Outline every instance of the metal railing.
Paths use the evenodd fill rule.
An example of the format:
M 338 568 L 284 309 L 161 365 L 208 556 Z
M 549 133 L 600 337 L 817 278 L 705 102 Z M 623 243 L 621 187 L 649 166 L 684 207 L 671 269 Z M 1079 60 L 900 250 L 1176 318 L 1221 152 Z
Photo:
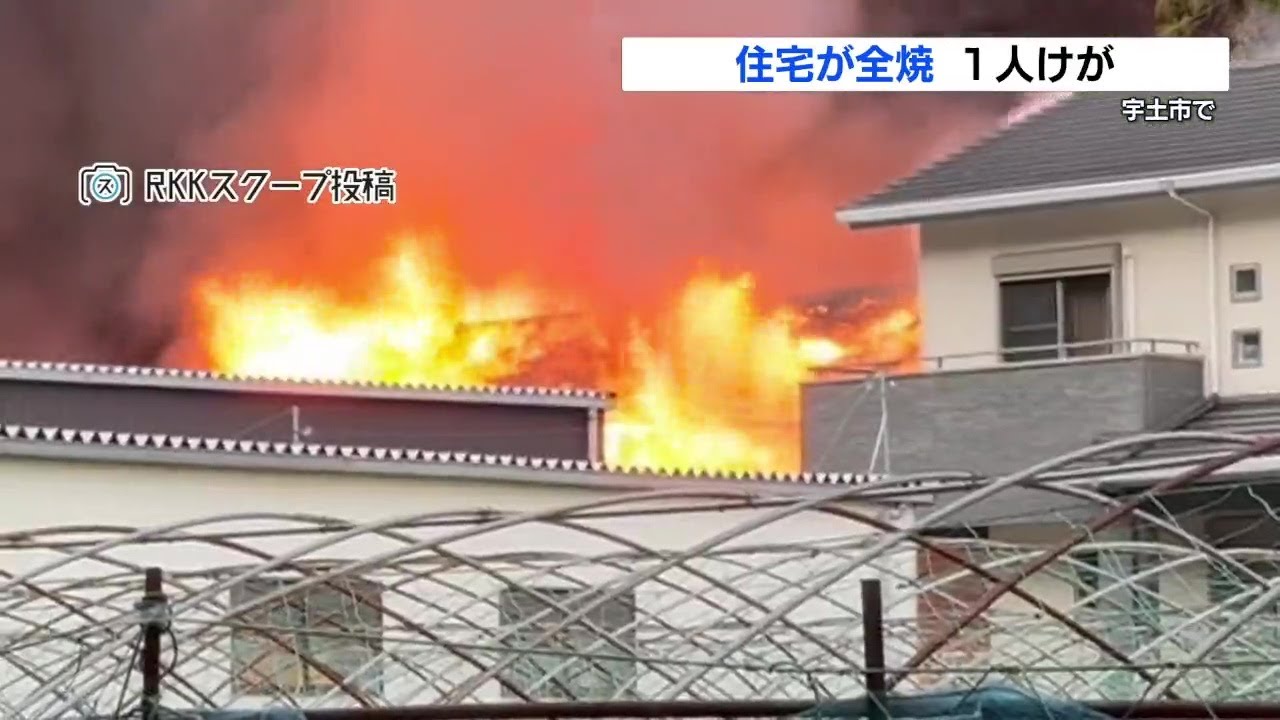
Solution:
M 1165 354 L 1198 355 L 1201 345 L 1194 341 L 1160 338 L 1121 338 L 1113 339 L 1010 348 L 920 357 L 917 362 L 918 370 L 924 372 L 955 369 L 978 369 L 1005 366 L 1023 366 L 1048 363 L 1059 363 L 1093 358 L 1145 354 Z M 819 378 L 825 380 L 838 380 L 907 374 L 903 369 L 903 363 L 849 365 L 841 364 L 809 368 Z
M 1193 355 L 1199 352 L 1199 343 L 1192 341 L 1162 338 L 1121 338 L 1103 340 L 1020 347 L 923 357 L 921 363 L 923 367 L 938 370 L 947 368 L 947 363 L 980 360 L 990 360 L 992 365 L 1003 364 L 1022 364 L 1036 362 L 1050 362 L 1107 356 L 1166 353 Z M 974 367 L 966 363 L 965 367 Z

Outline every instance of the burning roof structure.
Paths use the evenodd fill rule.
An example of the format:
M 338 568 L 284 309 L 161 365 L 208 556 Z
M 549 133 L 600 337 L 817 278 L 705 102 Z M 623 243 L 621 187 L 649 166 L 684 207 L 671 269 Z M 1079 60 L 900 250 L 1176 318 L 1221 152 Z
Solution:
M 347 272 L 340 281 L 311 283 L 250 273 L 213 275 L 198 286 L 193 326 L 194 349 L 180 362 L 235 374 L 399 383 L 575 385 L 608 389 L 617 396 L 603 431 L 602 456 L 618 465 L 713 470 L 796 470 L 799 466 L 799 385 L 814 376 L 815 368 L 846 363 L 898 366 L 913 362 L 917 352 L 916 314 L 911 297 L 848 292 L 790 302 L 766 298 L 750 274 L 695 271 L 662 306 L 623 318 L 565 290 L 553 290 L 519 279 L 482 284 L 464 278 L 440 237 L 405 236 L 389 241 L 383 254 L 361 272 Z

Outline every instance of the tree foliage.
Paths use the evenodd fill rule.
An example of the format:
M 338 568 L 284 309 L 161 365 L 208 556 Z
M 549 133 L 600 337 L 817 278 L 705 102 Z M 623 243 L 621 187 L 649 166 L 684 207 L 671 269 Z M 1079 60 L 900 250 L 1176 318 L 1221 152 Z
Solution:
M 1158 34 L 1168 36 L 1229 36 L 1239 39 L 1242 34 L 1247 34 L 1246 21 L 1252 11 L 1259 9 L 1280 13 L 1280 0 L 1156 0 L 1156 25 Z

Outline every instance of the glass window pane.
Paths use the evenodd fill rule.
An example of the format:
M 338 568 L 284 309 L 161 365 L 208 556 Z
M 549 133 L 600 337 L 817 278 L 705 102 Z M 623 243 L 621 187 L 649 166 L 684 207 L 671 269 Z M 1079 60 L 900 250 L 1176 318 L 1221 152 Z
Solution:
M 1250 295 L 1258 292 L 1258 273 L 1256 268 L 1252 267 L 1243 267 L 1234 269 L 1234 292 L 1239 295 Z
M 637 671 L 636 661 L 624 658 L 591 658 L 591 654 L 626 655 L 634 651 L 636 604 L 633 597 L 617 597 L 591 609 L 585 617 L 576 619 L 548 637 L 543 637 L 566 619 L 566 613 L 584 602 L 595 602 L 596 597 L 579 589 L 549 588 L 509 588 L 501 592 L 498 604 L 501 623 L 507 627 L 529 623 L 515 632 L 508 642 L 513 647 L 526 649 L 505 675 L 506 679 L 530 695 L 545 700 L 605 700 L 630 696 Z M 544 649 L 558 651 L 554 654 L 537 652 Z M 510 688 L 504 688 L 504 693 L 510 694 Z
M 1056 327 L 1038 330 L 1006 330 L 1002 339 L 1004 351 L 1003 356 L 1006 362 L 1013 362 L 1052 359 L 1059 357 L 1059 352 L 1056 346 L 1058 339 Z M 1042 349 L 1031 351 L 1021 351 L 1017 348 L 1045 347 L 1049 345 L 1048 349 Z
M 1064 326 L 1064 340 L 1067 344 L 1093 343 L 1111 338 L 1111 311 L 1110 278 L 1108 274 L 1063 278 Z M 1074 356 L 1108 354 L 1111 350 L 1107 345 L 1103 344 L 1070 349 L 1069 354 Z
M 1051 325 L 1055 327 L 1058 321 L 1057 298 L 1057 284 L 1055 280 L 1040 280 L 1035 281 L 1000 283 L 1002 326 L 1008 328 Z
M 1249 367 L 1260 365 L 1262 359 L 1261 336 L 1260 332 L 1255 330 L 1248 330 L 1244 331 L 1234 331 L 1233 336 L 1233 352 L 1235 365 Z
M 353 685 L 373 694 L 381 693 L 380 667 L 374 661 L 381 649 L 381 588 L 374 582 L 346 579 L 289 592 L 243 615 L 240 622 L 255 627 L 234 629 L 232 633 L 233 682 L 240 692 L 273 695 L 281 691 L 291 694 L 307 693 L 325 689 L 334 683 L 323 671 L 303 660 L 303 656 L 321 664 Z M 286 587 L 285 580 L 266 580 L 242 584 L 232 589 L 231 606 L 236 607 Z M 359 677 L 350 677 L 359 670 Z

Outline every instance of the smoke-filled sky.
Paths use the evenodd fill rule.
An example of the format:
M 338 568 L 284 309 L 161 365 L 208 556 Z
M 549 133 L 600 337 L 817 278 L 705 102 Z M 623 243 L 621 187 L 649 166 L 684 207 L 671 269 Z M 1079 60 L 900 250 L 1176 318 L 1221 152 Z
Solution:
M 659 297 L 699 259 L 757 272 L 765 290 L 782 297 L 850 285 L 907 286 L 914 282 L 914 243 L 902 230 L 855 234 L 834 225 L 832 209 L 991 127 L 1008 109 L 1008 98 L 620 93 L 620 37 L 645 34 L 732 35 L 931 34 L 1134 35 L 1151 33 L 1151 0 L 893 0 L 466 0 L 128 0 L 0 0 L 0 308 L 0 356 L 150 364 L 179 358 L 192 278 L 254 269 L 341 281 L 347 270 L 376 252 L 387 233 L 409 229 L 441 229 L 468 275 L 483 280 L 517 272 L 554 286 L 570 286 L 602 306 L 641 307 Z M 322 166 L 388 166 L 399 170 L 399 204 L 393 207 L 309 207 L 295 196 L 269 197 L 253 206 L 80 207 L 74 191 L 79 166 L 108 159 L 135 167 L 268 167 L 281 174 Z

